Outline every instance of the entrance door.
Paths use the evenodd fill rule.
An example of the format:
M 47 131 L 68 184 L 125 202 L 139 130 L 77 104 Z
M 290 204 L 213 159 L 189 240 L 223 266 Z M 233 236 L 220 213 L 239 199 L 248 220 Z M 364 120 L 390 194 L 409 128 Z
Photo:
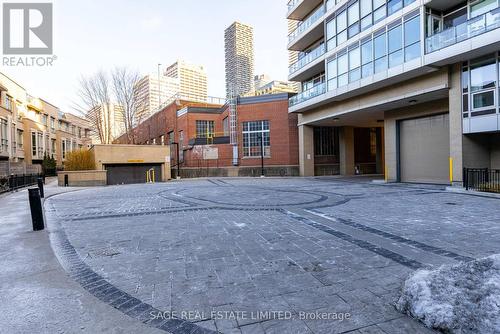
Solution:
M 404 120 L 399 123 L 400 139 L 399 158 L 400 156 L 400 176 L 402 182 L 431 183 L 444 184 L 449 183 L 449 156 L 450 152 L 449 129 L 449 114 L 442 114 L 414 119 Z

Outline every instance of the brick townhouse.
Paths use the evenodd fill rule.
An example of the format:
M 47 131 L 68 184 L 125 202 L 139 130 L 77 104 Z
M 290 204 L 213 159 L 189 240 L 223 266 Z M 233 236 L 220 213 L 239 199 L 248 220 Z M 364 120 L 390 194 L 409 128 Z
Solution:
M 172 156 L 172 166 L 177 166 L 177 158 L 180 161 L 181 177 L 210 176 L 245 176 L 260 175 L 262 159 L 261 146 L 264 146 L 264 167 L 266 175 L 298 175 L 298 142 L 297 115 L 288 114 L 288 102 L 289 94 L 276 94 L 251 97 L 242 97 L 237 100 L 236 113 L 235 137 L 237 144 L 237 158 L 233 154 L 234 147 L 231 143 L 230 108 L 228 104 L 214 104 L 178 99 L 169 104 L 134 129 L 135 144 L 174 145 Z M 115 141 L 122 144 L 127 143 L 126 135 Z M 179 149 L 179 159 L 177 155 L 177 145 Z
M 80 148 L 87 147 L 91 144 L 90 135 L 90 125 L 87 120 L 71 114 L 62 112 L 59 108 L 44 100 L 29 95 L 25 89 L 13 80 L 0 72 L 0 138 L 1 142 L 0 149 L 0 161 L 30 165 L 40 165 L 46 152 L 55 158 L 59 167 L 63 166 L 65 158 L 67 152 Z

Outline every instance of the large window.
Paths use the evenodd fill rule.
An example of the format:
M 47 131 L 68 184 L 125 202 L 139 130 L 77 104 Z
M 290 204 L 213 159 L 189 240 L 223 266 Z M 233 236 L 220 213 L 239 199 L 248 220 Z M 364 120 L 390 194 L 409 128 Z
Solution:
M 385 31 L 379 33 L 374 39 L 374 45 L 375 73 L 378 73 L 382 71 L 387 69 L 387 48 L 386 35 Z
M 196 137 L 199 138 L 213 138 L 214 136 L 214 121 L 202 120 L 196 120 Z
M 405 62 L 409 61 L 416 58 L 420 57 L 421 52 L 420 41 L 421 36 L 420 35 L 420 15 L 405 21 L 404 26 L 404 35 L 405 57 Z
M 23 149 L 24 143 L 24 141 L 23 130 L 17 129 L 17 145 L 18 149 Z
M 271 153 L 270 148 L 271 148 L 270 139 L 270 130 L 269 121 L 265 120 L 261 121 L 243 122 L 243 157 L 260 157 L 263 155 L 266 157 L 270 157 Z M 262 146 L 264 150 L 262 155 Z
M 403 47 L 402 38 L 402 25 L 398 25 L 395 27 L 390 29 L 388 33 L 388 41 L 389 63 L 389 68 L 399 65 L 403 63 L 403 56 L 402 45 Z
M 477 59 L 464 63 L 462 74 L 462 92 L 463 96 L 462 100 L 464 117 L 485 115 L 497 113 L 498 87 L 498 83 L 500 71 L 497 57 L 490 56 Z

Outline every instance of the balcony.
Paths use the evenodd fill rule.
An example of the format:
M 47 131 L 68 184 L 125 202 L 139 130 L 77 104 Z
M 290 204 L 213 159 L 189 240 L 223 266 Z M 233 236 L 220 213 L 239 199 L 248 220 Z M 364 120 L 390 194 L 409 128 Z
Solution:
M 496 8 L 496 9 L 469 20 L 459 25 L 450 28 L 427 38 L 426 41 L 426 54 L 434 52 L 456 44 L 467 40 L 479 35 L 486 33 L 495 29 L 500 28 L 500 8 Z
M 287 18 L 293 20 L 302 20 L 316 7 L 324 1 L 321 0 L 290 0 L 288 3 L 288 9 Z
M 289 99 L 289 106 L 292 107 L 306 101 L 324 94 L 326 93 L 326 83 L 322 83 L 315 86 L 308 90 L 302 92 L 294 96 Z
M 290 76 L 291 76 L 311 63 L 319 58 L 326 53 L 326 48 L 324 44 L 321 44 L 306 55 L 290 66 L 289 71 Z M 301 80 L 297 80 L 295 81 L 299 81 Z
M 324 35 L 324 26 L 320 24 L 321 20 L 325 14 L 325 6 L 320 6 L 313 14 L 304 21 L 300 23 L 296 29 L 289 35 L 289 49 L 292 50 L 300 51 Z M 298 43 L 306 37 L 307 36 L 306 42 Z

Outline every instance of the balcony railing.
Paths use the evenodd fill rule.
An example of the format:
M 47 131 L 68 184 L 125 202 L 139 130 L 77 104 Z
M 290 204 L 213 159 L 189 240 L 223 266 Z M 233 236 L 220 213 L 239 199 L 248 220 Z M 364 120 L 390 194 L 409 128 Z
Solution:
M 444 48 L 482 34 L 495 29 L 500 28 L 500 8 L 496 8 L 496 9 L 469 20 L 459 25 L 449 28 L 426 39 L 426 53 L 430 53 Z
M 294 96 L 289 99 L 289 106 L 291 107 L 323 94 L 326 93 L 326 83 L 322 83 L 315 86 L 308 90 L 302 92 Z
M 489 192 L 500 193 L 500 170 L 484 169 L 474 169 L 464 168 L 464 187 L 468 190 L 472 190 L 485 192 Z
M 307 65 L 320 57 L 325 54 L 326 50 L 325 45 L 321 44 L 306 55 L 290 66 L 289 71 L 290 74 L 294 73 Z
M 298 26 L 289 36 L 289 43 L 293 40 L 300 34 L 306 30 L 319 20 L 325 13 L 325 8 L 322 4 L 311 16 L 304 21 L 301 22 Z

